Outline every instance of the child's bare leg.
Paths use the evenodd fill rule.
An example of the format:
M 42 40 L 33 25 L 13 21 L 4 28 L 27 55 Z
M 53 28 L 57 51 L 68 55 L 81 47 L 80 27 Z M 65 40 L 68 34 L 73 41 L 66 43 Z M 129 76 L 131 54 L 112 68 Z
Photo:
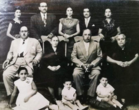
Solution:
M 119 108 L 122 108 L 123 106 L 120 102 L 115 99 L 112 99 L 112 102 L 116 104 Z
M 84 106 L 79 102 L 81 101 L 77 100 L 75 101 L 78 107 L 83 110 L 84 109 L 88 107 L 89 106 Z
M 109 104 L 115 107 L 116 107 L 116 104 L 114 103 L 110 100 L 106 102 L 110 103 Z
M 73 104 L 69 101 L 63 101 L 63 105 L 64 104 L 68 106 L 73 110 L 77 110 L 77 109 L 74 104 Z

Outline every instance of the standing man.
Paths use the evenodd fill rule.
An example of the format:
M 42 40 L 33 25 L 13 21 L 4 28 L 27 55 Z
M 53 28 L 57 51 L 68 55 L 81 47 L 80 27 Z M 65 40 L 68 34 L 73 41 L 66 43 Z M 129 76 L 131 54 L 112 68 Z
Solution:
M 88 98 L 93 97 L 95 96 L 97 83 L 98 77 L 100 73 L 101 68 L 98 65 L 100 62 L 102 58 L 102 52 L 100 48 L 99 43 L 92 40 L 91 39 L 91 31 L 89 29 L 85 29 L 83 32 L 83 40 L 74 44 L 74 47 L 71 56 L 72 57 L 71 59 L 76 65 L 76 66 L 73 73 L 73 78 L 75 83 L 78 96 L 82 97 L 84 93 L 83 85 L 84 81 L 85 74 L 88 72 L 89 74 L 89 76 L 88 76 L 90 80 L 88 92 L 87 91 Z
M 80 26 L 81 30 L 80 28 L 81 32 L 81 36 L 82 34 L 84 29 L 88 29 L 87 28 L 91 30 L 92 36 L 98 35 L 98 28 L 96 27 L 96 23 L 95 22 L 91 16 L 91 13 L 89 8 L 84 8 L 83 11 L 83 15 L 84 17 L 85 18 L 81 19 Z
M 31 17 L 30 26 L 32 36 L 39 40 L 41 43 L 42 41 L 42 39 L 44 39 L 48 37 L 48 38 L 52 38 L 57 32 L 56 17 L 55 15 L 48 13 L 47 12 L 48 8 L 47 3 L 43 2 L 41 2 L 39 7 L 38 7 L 40 11 L 40 13 L 35 15 Z
M 32 78 L 33 69 L 34 71 L 33 66 L 35 66 L 40 62 L 42 55 L 42 49 L 39 42 L 35 39 L 33 38 L 29 38 L 28 35 L 29 34 L 28 29 L 26 26 L 22 26 L 20 30 L 20 34 L 21 38 L 17 39 L 12 41 L 10 49 L 8 53 L 7 58 L 3 65 L 5 65 L 4 68 L 5 69 L 3 73 L 3 79 L 6 90 L 8 96 L 10 96 L 13 91 L 14 87 L 14 84 L 13 79 L 14 79 L 17 72 L 20 66 L 25 67 L 26 67 L 28 71 L 30 77 L 31 76 Z

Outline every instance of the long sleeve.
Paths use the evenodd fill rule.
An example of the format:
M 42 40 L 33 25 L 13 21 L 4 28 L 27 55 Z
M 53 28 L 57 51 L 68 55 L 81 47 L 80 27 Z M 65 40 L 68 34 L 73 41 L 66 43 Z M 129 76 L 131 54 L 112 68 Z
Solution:
M 37 44 L 36 42 L 36 52 L 37 50 L 36 57 L 34 59 L 39 63 L 42 57 L 42 48 L 39 42 L 36 40 Z
M 13 58 L 13 41 L 12 41 L 10 49 L 7 56 L 7 59 L 10 60 Z
M 35 16 L 32 16 L 30 22 L 30 29 L 32 37 L 37 38 L 35 39 L 40 39 L 40 37 L 38 33 L 37 34 L 37 29 L 35 24 L 36 20 L 35 21 Z
M 102 59 L 102 53 L 101 49 L 99 45 L 99 42 L 97 45 L 97 58 L 91 62 L 92 65 L 97 66 L 100 62 Z
M 71 58 L 72 62 L 76 64 L 78 66 L 79 66 L 83 63 L 77 58 L 77 44 L 75 42 L 72 53 L 71 54 Z

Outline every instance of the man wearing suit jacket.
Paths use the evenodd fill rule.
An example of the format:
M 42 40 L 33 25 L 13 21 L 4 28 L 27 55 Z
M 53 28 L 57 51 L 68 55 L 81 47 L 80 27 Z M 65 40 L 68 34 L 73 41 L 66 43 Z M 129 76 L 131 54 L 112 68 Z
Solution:
M 41 2 L 39 7 L 38 7 L 40 11 L 40 13 L 35 15 L 31 17 L 30 26 L 32 36 L 39 40 L 41 43 L 42 41 L 41 36 L 52 38 L 57 32 L 56 20 L 56 16 L 52 14 L 48 13 L 47 12 L 48 6 L 47 8 L 47 3 L 43 2 Z
M 87 28 L 91 30 L 92 36 L 98 35 L 98 29 L 95 22 L 91 16 L 91 13 L 89 8 L 84 8 L 83 10 L 83 14 L 84 18 L 80 20 L 80 26 L 81 30 L 80 28 L 81 32 L 81 36 L 82 34 L 84 29 L 88 29 Z
M 91 39 L 91 31 L 89 29 L 85 29 L 83 32 L 83 40 L 74 44 L 74 47 L 71 56 L 72 57 L 71 59 L 76 65 L 76 66 L 73 73 L 73 77 L 75 84 L 78 96 L 82 96 L 84 93 L 83 85 L 84 81 L 84 77 L 87 72 L 89 72 L 89 76 L 88 76 L 90 80 L 89 87 L 88 91 L 87 92 L 88 97 L 93 97 L 95 96 L 97 83 L 98 77 L 100 73 L 101 68 L 98 65 L 100 62 L 102 58 L 102 52 L 100 48 L 99 43 L 92 40 Z
M 32 77 L 33 73 L 33 66 L 35 66 L 40 62 L 42 55 L 42 49 L 39 42 L 35 39 L 33 38 L 29 38 L 28 35 L 28 28 L 26 26 L 22 26 L 20 30 L 20 34 L 21 38 L 17 39 L 12 41 L 10 49 L 8 53 L 7 58 L 5 62 L 5 65 L 6 63 L 4 70 L 5 68 L 3 75 L 3 79 L 7 94 L 7 96 L 10 96 L 12 92 L 14 87 L 13 78 L 15 78 L 15 76 L 19 68 L 20 67 L 22 66 L 27 68 L 29 76 Z

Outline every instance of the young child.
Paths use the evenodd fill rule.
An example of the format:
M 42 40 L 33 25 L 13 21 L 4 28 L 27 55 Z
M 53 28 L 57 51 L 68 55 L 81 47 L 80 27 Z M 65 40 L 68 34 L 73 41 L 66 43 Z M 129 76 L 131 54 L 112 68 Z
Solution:
M 118 107 L 117 106 L 121 109 L 123 108 L 123 106 L 118 100 L 117 102 L 117 97 L 118 96 L 114 95 L 114 89 L 108 82 L 107 78 L 104 76 L 102 76 L 101 80 L 100 78 L 100 83 L 97 87 L 96 94 L 97 92 L 97 100 L 100 101 L 104 101 L 114 106 L 114 107 Z
M 62 103 L 68 106 L 73 110 L 82 110 L 88 108 L 88 106 L 83 106 L 80 102 L 80 101 L 76 99 L 76 91 L 72 86 L 72 82 L 68 80 L 66 80 L 64 84 L 64 87 L 62 91 Z
M 16 102 L 16 107 L 12 108 L 14 110 L 38 110 L 42 108 L 49 107 L 49 101 L 42 96 L 38 91 L 37 93 L 37 89 L 35 83 L 33 82 L 33 78 L 27 77 L 28 76 L 28 72 L 26 68 L 24 67 L 20 67 L 18 71 L 19 77 L 20 78 L 13 83 L 15 84 L 13 93 L 12 93 L 9 105 L 9 107 L 12 107 L 12 104 L 17 93 L 17 88 L 19 91 L 19 92 Z

